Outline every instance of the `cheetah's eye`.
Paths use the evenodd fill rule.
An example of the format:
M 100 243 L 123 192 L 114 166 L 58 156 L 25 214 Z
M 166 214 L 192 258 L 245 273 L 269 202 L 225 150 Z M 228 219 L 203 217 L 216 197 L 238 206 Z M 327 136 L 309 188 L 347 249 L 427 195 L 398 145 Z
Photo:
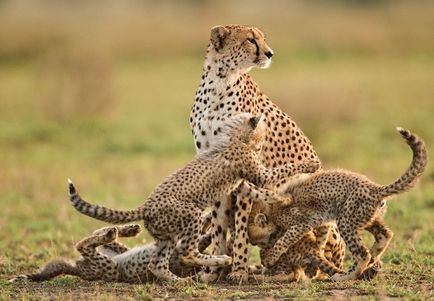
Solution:
M 246 40 L 249 41 L 251 43 L 255 44 L 256 42 L 257 41 L 253 38 L 250 38 Z

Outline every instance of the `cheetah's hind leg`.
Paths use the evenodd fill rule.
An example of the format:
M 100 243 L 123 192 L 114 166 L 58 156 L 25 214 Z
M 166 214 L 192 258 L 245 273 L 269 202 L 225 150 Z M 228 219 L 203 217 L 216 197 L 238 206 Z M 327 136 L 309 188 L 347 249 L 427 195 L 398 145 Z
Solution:
M 341 228 L 338 223 L 339 230 L 345 242 L 348 246 L 355 260 L 355 265 L 349 272 L 341 274 L 334 274 L 331 278 L 331 280 L 335 281 L 352 280 L 357 279 L 366 268 L 371 260 L 371 255 L 369 251 L 363 244 L 362 240 L 358 234 L 358 229 L 345 229 L 348 231 L 340 231 L 345 227 Z
M 321 272 L 322 272 L 330 276 L 332 276 L 335 274 L 341 274 L 345 272 L 341 269 L 335 266 L 335 264 L 327 259 L 321 252 L 322 251 L 316 251 L 314 255 L 314 259 L 311 261 L 315 261 Z
M 147 269 L 155 276 L 159 279 L 165 281 L 184 282 L 182 281 L 191 280 L 188 278 L 180 278 L 170 271 L 169 266 L 170 258 L 176 246 L 176 242 L 172 240 L 160 240 L 156 239 L 156 249 L 148 265 Z
M 180 251 L 182 255 L 181 259 L 185 264 L 192 265 L 210 267 L 222 267 L 230 265 L 232 262 L 232 258 L 226 255 L 210 255 L 199 252 L 199 243 L 201 239 L 206 239 L 202 236 L 200 239 L 198 234 L 195 234 L 192 238 L 190 233 L 184 233 L 183 237 L 180 240 Z M 202 225 L 199 222 L 197 229 Z M 193 232 L 198 233 L 197 230 Z
M 85 238 L 75 245 L 77 250 L 83 257 L 77 261 L 77 266 L 80 270 L 82 278 L 88 280 L 98 280 L 115 281 L 119 279 L 119 273 L 116 262 L 113 261 L 111 257 L 97 250 L 98 247 L 112 243 L 117 239 L 118 229 L 114 226 L 99 229 L 95 231 L 92 236 Z
M 380 260 L 381 256 L 382 256 L 389 245 L 393 237 L 393 233 L 382 220 L 375 220 L 370 226 L 365 229 L 375 236 L 375 241 L 373 245 L 370 250 L 372 257 L 369 266 L 373 266 L 376 262 Z
M 373 279 L 381 272 L 383 264 L 381 260 L 382 255 L 387 248 L 390 242 L 393 237 L 393 232 L 386 226 L 382 220 L 375 220 L 372 224 L 365 229 L 374 235 L 375 241 L 373 245 L 370 250 L 372 257 L 368 266 L 362 273 L 359 278 L 366 281 L 369 281 Z

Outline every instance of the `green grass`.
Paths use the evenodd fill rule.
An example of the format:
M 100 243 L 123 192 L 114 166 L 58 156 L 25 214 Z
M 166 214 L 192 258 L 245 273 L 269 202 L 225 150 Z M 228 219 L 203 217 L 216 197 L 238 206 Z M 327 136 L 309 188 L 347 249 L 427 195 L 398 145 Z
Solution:
M 258 4 L 243 13 L 234 5 L 227 12 L 216 3 L 179 10 L 180 17 L 191 30 L 175 30 L 168 22 L 158 34 L 149 29 L 153 19 L 143 21 L 131 10 L 131 18 L 121 9 L 121 17 L 112 22 L 96 18 L 91 27 L 103 37 L 93 44 L 76 32 L 72 21 L 66 17 L 57 28 L 46 26 L 56 14 L 47 14 L 46 23 L 21 22 L 12 37 L 6 29 L 14 22 L 9 8 L 9 18 L 0 18 L 0 97 L 0 202 L 2 210 L 0 221 L 0 299 L 55 299 L 150 300 L 154 298 L 239 299 L 268 297 L 279 299 L 433 299 L 434 281 L 434 171 L 430 163 L 421 181 L 413 190 L 390 201 L 386 222 L 396 234 L 384 257 L 385 266 L 383 275 L 371 282 L 254 283 L 238 286 L 193 283 L 178 287 L 153 284 L 136 285 L 88 282 L 70 277 L 61 277 L 46 283 L 9 284 L 7 280 L 14 275 L 32 271 L 56 256 L 71 258 L 78 256 L 72 247 L 77 241 L 104 223 L 79 215 L 68 203 L 65 179 L 72 178 L 83 196 L 94 202 L 125 209 L 137 207 L 162 179 L 194 157 L 194 150 L 188 119 L 196 87 L 199 82 L 208 31 L 213 24 L 236 22 L 264 25 L 276 55 L 269 70 L 253 70 L 252 74 L 267 95 L 297 121 L 312 141 L 325 166 L 346 168 L 363 173 L 379 183 L 388 183 L 400 175 L 412 160 L 410 151 L 395 130 L 395 126 L 407 127 L 425 139 L 430 151 L 434 142 L 432 119 L 434 112 L 434 48 L 427 29 L 432 27 L 432 5 L 417 7 L 403 2 L 397 6 L 356 9 L 339 5 L 336 9 L 318 4 L 311 11 L 302 5 L 280 10 L 272 9 L 259 17 L 255 14 Z M 146 232 L 138 238 L 125 240 L 131 246 L 151 241 Z M 155 5 L 155 16 L 169 22 L 166 9 Z M 61 15 L 78 14 L 79 10 L 56 11 Z M 279 23 L 287 13 L 292 15 L 283 28 Z M 221 20 L 217 13 L 207 14 L 207 7 L 225 14 Z M 308 20 L 308 15 L 314 23 L 301 25 L 297 21 Z M 256 248 L 251 255 L 253 261 L 259 260 Z M 116 29 L 117 24 L 124 24 L 122 35 Z M 143 43 L 143 34 L 149 35 L 150 42 Z M 367 20 L 365 31 L 358 25 Z M 113 47 L 112 41 L 119 41 L 120 46 Z M 198 20 L 191 17 L 201 11 Z

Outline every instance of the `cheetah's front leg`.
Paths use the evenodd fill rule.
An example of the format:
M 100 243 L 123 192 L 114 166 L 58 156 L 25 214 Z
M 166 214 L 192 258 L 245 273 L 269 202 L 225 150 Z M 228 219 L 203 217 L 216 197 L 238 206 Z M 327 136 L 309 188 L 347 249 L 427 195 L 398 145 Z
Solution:
M 260 187 L 273 186 L 279 184 L 283 180 L 287 179 L 292 176 L 302 173 L 312 173 L 316 171 L 320 168 L 320 161 L 308 161 L 310 162 L 305 162 L 288 164 L 281 166 L 273 168 L 268 168 L 261 166 L 257 172 L 256 178 L 253 177 L 247 179 Z
M 218 267 L 230 265 L 232 261 L 230 257 L 224 254 L 220 255 L 212 255 L 204 254 L 199 252 L 199 241 L 201 230 L 203 227 L 203 223 L 201 217 L 200 219 L 201 211 L 198 207 L 197 209 L 192 209 L 191 215 L 180 236 L 179 249 L 183 255 L 181 258 L 184 263 L 192 265 L 204 266 L 213 267 Z
M 248 244 L 249 242 L 247 229 L 248 223 L 248 217 L 250 213 L 252 206 L 252 199 L 244 196 L 239 195 L 236 197 L 235 214 L 235 239 L 233 244 L 233 248 L 232 257 L 233 255 L 232 272 L 228 275 L 228 279 L 233 282 L 240 284 L 248 280 Z
M 212 241 L 210 247 L 213 255 L 222 255 L 227 254 L 227 247 L 226 243 L 228 227 L 228 218 L 230 214 L 231 202 L 230 196 L 224 196 L 223 200 L 216 202 L 212 210 L 211 225 L 211 233 Z
M 126 252 L 130 249 L 120 242 L 116 240 L 112 241 L 112 242 L 102 245 L 99 247 L 100 251 L 101 252 L 108 256 L 112 257 L 112 256 L 121 254 Z M 118 229 L 118 237 L 134 237 L 141 233 L 141 229 L 139 224 L 132 224 L 130 225 L 120 225 L 115 227 Z
M 248 244 L 249 242 L 247 229 L 248 227 L 248 220 L 253 203 L 261 201 L 267 202 L 284 201 L 281 197 L 268 190 L 259 188 L 248 182 L 242 181 L 232 194 L 236 196 L 235 211 L 235 239 L 233 245 L 233 259 L 232 272 L 227 276 L 230 280 L 236 283 L 240 283 L 247 280 L 248 276 Z
M 203 225 L 207 224 L 210 220 L 210 231 L 200 239 L 199 249 L 203 249 L 205 245 L 203 243 L 205 239 L 209 239 L 209 247 L 213 256 L 223 256 L 227 257 L 228 252 L 227 243 L 227 235 L 229 224 L 228 220 L 232 214 L 232 200 L 230 195 L 222 197 L 222 200 L 215 202 L 210 215 L 206 216 L 203 220 Z M 210 272 L 200 274 L 203 282 L 213 282 L 219 279 L 225 271 L 220 268 L 214 266 L 207 270 Z M 229 257 L 231 262 L 232 262 L 232 258 Z M 202 231 L 206 229 L 202 229 Z
M 248 246 L 249 242 L 247 228 L 248 230 L 248 218 L 251 211 L 254 198 L 252 195 L 256 190 L 254 185 L 243 180 L 234 191 L 232 194 L 235 198 L 235 203 L 233 207 L 234 213 L 233 220 L 234 218 L 235 238 L 232 247 L 233 247 L 232 254 L 233 258 L 232 271 L 227 278 L 232 282 L 240 284 L 248 280 L 248 275 L 249 267 L 247 262 L 248 258 Z
M 291 220 L 291 225 L 288 225 L 287 231 L 285 233 L 281 238 L 279 238 L 272 248 L 264 254 L 263 259 L 263 263 L 265 267 L 269 268 L 275 264 L 278 261 L 282 254 L 286 253 L 289 247 L 291 246 L 301 239 L 307 232 L 312 230 L 311 226 L 307 224 L 303 224 L 303 222 L 295 218 Z

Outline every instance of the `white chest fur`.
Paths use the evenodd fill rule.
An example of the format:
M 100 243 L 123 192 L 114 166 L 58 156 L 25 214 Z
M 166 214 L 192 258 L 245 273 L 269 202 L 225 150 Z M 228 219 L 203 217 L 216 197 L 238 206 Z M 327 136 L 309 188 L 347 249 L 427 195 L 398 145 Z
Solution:
M 200 85 L 196 93 L 195 101 L 190 116 L 190 122 L 194 138 L 197 154 L 210 148 L 219 134 L 221 133 L 221 129 L 227 118 L 232 116 L 241 112 L 250 112 L 250 107 L 246 103 L 253 104 L 253 93 L 246 94 L 243 90 L 243 84 L 246 75 L 238 74 L 222 79 L 205 72 Z

